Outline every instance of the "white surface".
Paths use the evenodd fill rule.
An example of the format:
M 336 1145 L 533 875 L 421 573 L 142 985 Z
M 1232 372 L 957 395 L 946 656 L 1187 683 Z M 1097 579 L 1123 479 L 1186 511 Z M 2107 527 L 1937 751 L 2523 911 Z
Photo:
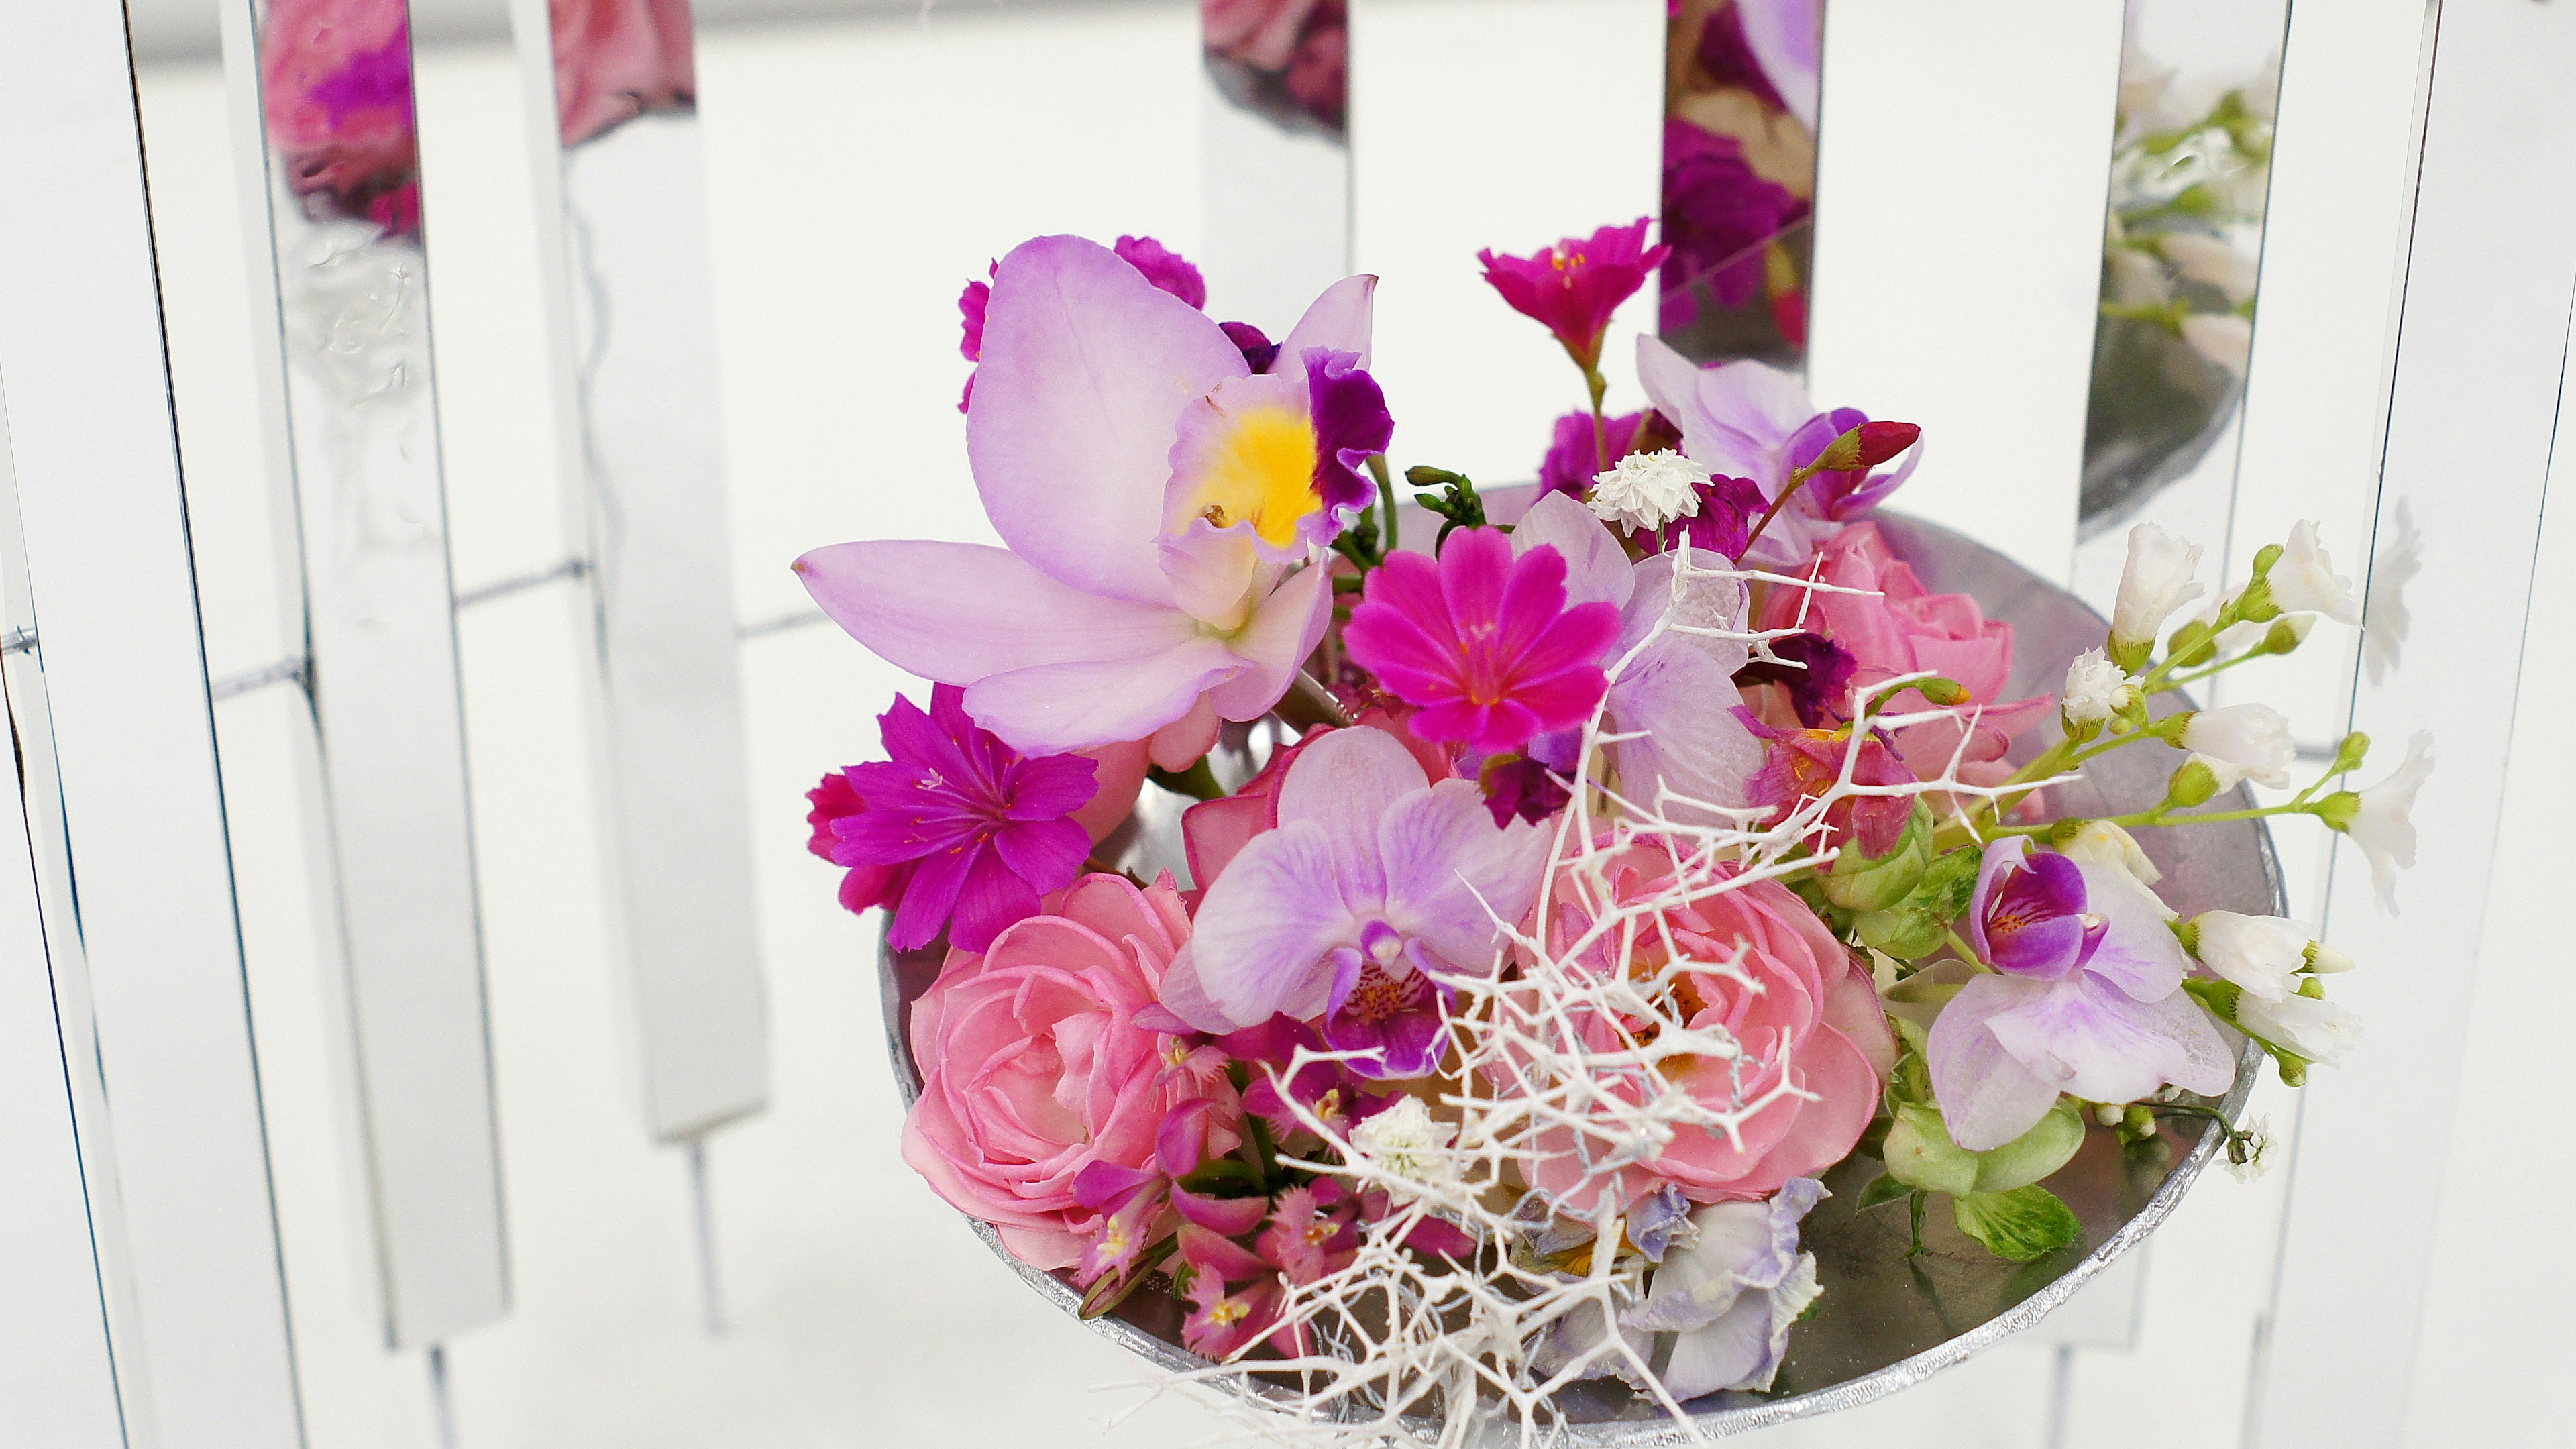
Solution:
M 1924 461 L 1900 506 L 1978 537 L 2049 579 L 2069 574 L 2120 47 L 2120 7 L 2023 0 L 1926 5 L 1913 0 L 1834 0 L 1826 12 L 1809 384 L 1820 406 L 1848 405 L 1925 428 Z
M 1208 310 L 1219 319 L 1255 319 L 1276 342 L 1323 289 L 1351 274 L 1351 149 L 1314 130 L 1290 130 L 1228 98 L 1211 75 L 1203 89 L 1204 252 L 1192 258 L 1209 284 Z
M 114 1122 L 83 1121 L 82 1133 L 112 1143 L 125 1217 L 123 1245 L 106 1256 L 130 1267 L 139 1316 L 117 1324 L 119 1361 L 149 1396 L 129 1398 L 161 1449 L 294 1443 L 297 1427 L 285 1310 L 188 545 L 120 8 L 9 3 L 0 20 L 0 240 L 0 351 L 30 585 L 36 604 L 97 1038 L 67 1048 L 98 1055 Z
M 1561 239 L 1659 214 L 1663 7 L 1659 0 L 1355 0 L 1351 13 L 1355 265 L 1385 278 L 1376 295 L 1375 375 L 1383 385 L 1395 426 L 1389 457 L 1397 470 L 1428 463 L 1495 485 L 1533 480 L 1557 415 L 1589 407 L 1582 376 L 1542 325 L 1513 312 L 1482 278 L 1478 249 L 1526 256 Z M 1634 336 L 1655 317 L 1651 283 L 1618 312 L 1601 352 L 1610 409 L 1623 413 L 1645 406 L 1634 376 Z
M 777 1105 L 717 1141 L 712 1163 L 733 1334 L 699 1336 L 681 1161 L 638 1141 L 614 1033 L 617 1006 L 563 608 L 535 596 L 470 614 L 463 628 L 519 1297 L 512 1319 L 453 1348 L 463 1449 L 1199 1443 L 1212 1421 L 1174 1402 L 1099 1437 L 1136 1367 L 1070 1322 L 1044 1313 L 897 1159 L 895 1097 L 881 1058 L 869 923 L 832 905 L 833 870 L 803 853 L 802 792 L 823 769 L 874 753 L 873 715 L 905 681 L 826 629 L 769 637 L 744 648 L 765 955 L 772 963 Z M 932 21 L 712 33 L 701 53 L 740 608 L 754 620 L 805 606 L 784 562 L 813 543 L 863 536 L 987 537 L 964 471 L 954 294 L 988 257 L 1035 232 L 1152 233 L 1188 254 L 1202 244 L 1196 21 L 1186 5 L 1002 15 L 946 0 Z M 2522 733 L 2452 1150 L 2457 1171 L 2519 1162 L 2491 1194 L 2447 1194 L 2410 1444 L 2545 1443 L 2562 1427 L 2553 1374 L 2567 1353 L 2568 1264 L 2495 1259 L 2497 1216 L 2576 1195 L 2568 1164 L 2528 1153 L 2558 1097 L 2550 987 L 2558 970 L 2557 834 L 2576 787 L 2548 739 Z M 2376 451 L 2348 435 L 2375 397 L 2409 68 L 2388 15 L 2308 5 L 2295 32 L 2245 468 L 2250 489 L 2270 430 L 2284 498 Z M 383 1353 L 355 1303 L 293 818 L 285 697 L 271 692 L 224 705 L 222 740 L 313 1444 L 430 1449 L 429 1409 L 419 1357 Z M 561 558 L 525 152 L 509 60 L 487 49 L 431 58 L 422 76 L 432 169 L 459 178 L 437 201 L 442 376 L 460 581 L 470 586 Z M 2252 1325 L 2269 1283 L 2282 1175 L 2248 1188 L 2216 1177 L 2186 1201 L 2150 1255 L 2137 1350 L 2078 1354 L 2066 1449 L 2237 1443 Z M 207 622 L 218 674 L 275 658 L 264 529 L 239 365 L 238 243 L 208 210 L 163 243 Z M 1865 1411 L 1770 1431 L 1765 1444 L 2039 1449 L 2052 1357 L 2010 1346 Z M 211 76 L 147 75 L 146 99 L 201 207 L 224 206 Z M 1979 75 L 2014 57 L 1999 148 L 2029 140 L 2012 95 L 2042 52 L 1968 28 L 1923 37 L 1926 69 Z M 1566 229 L 1478 238 L 1424 265 L 1454 269 L 1465 323 L 1518 322 L 1473 279 L 1475 245 L 1532 245 Z M 2576 627 L 2576 563 L 2559 528 L 2534 624 L 2536 642 Z M 1917 483 L 2009 509 L 2020 474 L 1989 481 L 1939 450 Z M 2015 344 L 2006 320 L 1938 355 L 1944 370 Z M 1579 402 L 1570 367 L 1515 333 L 1542 383 Z M 2534 676 L 2524 711 L 2576 709 L 2563 680 Z M 1438 404 L 1395 395 L 1401 441 Z M 2282 1127 L 2293 1095 L 2267 1086 L 2256 1105 Z M 1819 395 L 1902 416 L 1871 389 Z M 2283 832 L 2295 880 L 2305 870 L 2311 837 Z M 1543 437 L 1495 445 L 1526 472 Z M 2298 89 L 2333 122 L 2301 128 Z M 1986 225 L 2025 198 L 1985 199 Z
M 2391 1144 L 2433 1144 L 2452 1120 L 2499 819 L 2541 509 L 2548 482 L 2576 480 L 2576 437 L 2559 430 L 2576 265 L 2576 192 L 2524 183 L 2576 167 L 2576 10 L 2563 6 L 2453 4 L 2439 22 L 2377 518 L 2378 539 L 2392 538 L 2397 513 L 2408 506 L 2422 529 L 2424 578 L 2404 596 L 2412 624 L 2403 664 L 2356 689 L 2352 722 L 2377 741 L 2363 784 L 2385 778 L 2417 729 L 2436 733 L 2439 767 L 2415 811 L 2418 863 L 2398 887 L 2404 914 L 2392 918 L 2375 900 L 2358 850 L 2338 844 L 2326 919 L 2328 937 L 2373 966 L 2337 995 L 2371 1022 L 2367 1048 L 2305 1092 L 2256 1430 L 2262 1443 L 2400 1444 L 2444 1189 L 2439 1173 L 2388 1171 Z M 2460 508 L 2463 466 L 2476 470 L 2476 507 Z M 2497 229 L 2489 219 L 2510 206 L 2520 224 Z M 2388 623 L 2383 598 L 2364 620 Z

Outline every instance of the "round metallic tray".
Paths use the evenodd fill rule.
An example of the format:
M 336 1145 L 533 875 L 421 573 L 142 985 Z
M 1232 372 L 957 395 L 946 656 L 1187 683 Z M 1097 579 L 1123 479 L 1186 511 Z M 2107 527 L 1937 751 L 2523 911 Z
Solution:
M 1797 1326 L 1772 1393 L 1716 1393 L 1687 1403 L 1701 1436 L 1727 1435 L 1860 1405 L 1913 1385 L 2036 1323 L 2165 1220 L 2219 1146 L 2214 1124 L 2193 1133 L 2168 1125 L 2161 1154 L 2125 1151 L 2105 1129 L 2092 1129 L 2078 1155 L 2045 1182 L 2083 1223 L 2080 1242 L 2031 1263 L 2002 1262 L 1956 1231 L 1943 1211 L 1926 1214 L 1923 1255 L 1907 1260 L 1908 1215 L 1895 1205 L 1858 1212 L 1859 1191 L 1882 1170 L 1878 1160 L 1858 1153 L 1825 1175 L 1831 1195 L 1805 1219 L 1804 1246 L 1816 1255 L 1825 1292 L 1812 1316 Z M 2102 642 L 2107 623 L 2079 600 L 1981 544 L 1934 524 L 1884 512 L 1876 516 L 1890 543 L 1934 592 L 1965 592 L 2015 629 L 2015 665 L 2008 698 L 2055 692 L 2073 656 Z M 2140 832 L 2141 845 L 2165 875 L 2159 890 L 2185 916 L 2212 909 L 2274 915 L 2284 911 L 2279 868 L 2262 821 Z M 1558 1442 L 1589 1446 L 1679 1446 L 1695 1439 L 1658 1407 L 1615 1382 L 1578 1384 L 1555 1398 L 1569 1422 Z M 2158 799 L 2180 754 L 2160 744 L 2142 742 L 2095 761 L 2082 781 L 2054 791 L 2052 814 L 2122 813 Z M 1167 1294 L 1143 1292 L 1089 1326 L 1164 1369 L 1189 1372 L 1206 1363 L 1180 1346 L 1181 1307 Z M 907 1107 L 922 1085 L 907 1043 L 911 1004 L 936 977 L 942 952 L 879 953 L 888 1048 Z M 1130 853 L 1140 860 L 1177 860 L 1177 800 L 1148 786 Z M 976 1221 L 974 1231 L 1037 1291 L 1067 1312 L 1077 1312 L 1081 1295 L 1064 1276 L 1031 1268 L 1008 1255 L 991 1227 Z M 2221 1110 L 2235 1119 L 2252 1086 L 2262 1056 L 2249 1042 Z M 2026 759 L 2054 741 L 2053 724 L 2024 737 L 2014 753 Z M 2212 809 L 2252 804 L 2241 788 L 2214 800 Z M 2158 714 L 2190 706 L 2175 693 L 2159 698 Z M 1218 1380 L 1229 1391 L 1256 1392 L 1238 1380 Z

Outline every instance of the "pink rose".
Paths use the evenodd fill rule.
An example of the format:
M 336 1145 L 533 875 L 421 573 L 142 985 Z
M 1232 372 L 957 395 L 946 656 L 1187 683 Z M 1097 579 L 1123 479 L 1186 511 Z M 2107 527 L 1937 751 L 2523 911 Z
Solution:
M 1875 595 L 1815 592 L 1784 585 L 1771 585 L 1758 617 L 1761 629 L 1802 628 L 1826 636 L 1855 659 L 1855 683 L 1865 687 L 1905 673 L 1928 670 L 1958 682 L 1971 697 L 1962 714 L 1982 710 L 1963 757 L 1962 777 L 1976 783 L 1995 783 L 2011 773 L 2001 762 L 2009 742 L 2050 714 L 2054 703 L 2047 695 L 2004 703 L 2013 660 L 2013 629 L 2009 623 L 1985 619 L 1976 601 L 1965 594 L 1930 594 L 1908 564 L 1894 555 L 1873 521 L 1847 527 L 1828 540 L 1808 566 L 1794 571 L 1840 587 L 1875 591 Z M 1895 732 L 1899 754 L 1920 779 L 1937 776 L 1947 767 L 1959 744 L 1963 724 L 1943 722 L 1914 725 Z M 1902 713 L 1931 708 L 1919 692 L 1907 690 L 1886 707 Z
M 1279 72 L 1286 69 L 1296 51 L 1300 30 L 1319 0 L 1201 0 L 1204 42 L 1209 51 L 1262 71 Z
M 1893 1069 L 1896 1050 L 1873 984 L 1848 951 L 1790 890 L 1765 879 L 1660 912 L 1676 951 L 1694 960 L 1724 960 L 1742 943 L 1742 969 L 1761 984 L 1757 993 L 1727 974 L 1688 972 L 1679 981 L 1677 1004 L 1691 1029 L 1723 1028 L 1741 1044 L 1748 1057 L 1740 1080 L 1730 1063 L 1702 1057 L 1662 1069 L 1699 1100 L 1721 1110 L 1772 1093 L 1785 1072 L 1790 1086 L 1813 1097 L 1780 1095 L 1742 1123 L 1740 1146 L 1720 1132 L 1683 1126 L 1653 1161 L 1588 1175 L 1580 1153 L 1586 1148 L 1571 1128 L 1541 1135 L 1528 1172 L 1533 1184 L 1576 1213 L 1591 1211 L 1606 1180 L 1624 1206 L 1669 1181 L 1696 1203 L 1767 1198 L 1792 1177 L 1815 1176 L 1849 1154 L 1877 1110 L 1883 1081 Z M 1597 864 L 1612 902 L 1647 900 L 1674 889 L 1674 860 L 1659 843 L 1640 841 L 1620 847 L 1579 870 L 1571 861 L 1559 870 L 1548 937 L 1554 948 L 1579 938 L 1591 924 L 1600 889 L 1584 877 Z M 1630 955 L 1635 975 L 1651 974 L 1668 960 L 1659 929 L 1641 922 Z M 1623 1049 L 1617 1023 L 1597 1015 L 1579 1024 L 1587 1042 L 1600 1051 Z M 1587 949 L 1577 962 L 1602 971 L 1614 969 L 1622 934 L 1614 932 Z M 1593 1138 L 1588 1149 L 1598 1155 L 1606 1144 Z
M 693 43 L 688 0 L 550 0 L 561 137 L 569 147 L 649 110 L 684 108 L 694 99 Z
M 1181 897 L 1168 876 L 1145 890 L 1118 876 L 1092 873 L 1049 902 L 1047 912 L 1007 927 L 983 955 L 952 951 L 938 979 L 914 1005 L 909 1040 L 924 1086 L 904 1125 L 903 1156 L 947 1203 L 997 1227 L 1011 1253 L 1044 1270 L 1075 1266 L 1101 1215 L 1077 1202 L 1075 1178 L 1094 1162 L 1141 1170 L 1153 1165 L 1157 1132 L 1172 1106 L 1201 1094 L 1186 1071 L 1168 1070 L 1164 1036 L 1136 1024 L 1136 1013 L 1155 1003 L 1165 970 L 1191 931 Z

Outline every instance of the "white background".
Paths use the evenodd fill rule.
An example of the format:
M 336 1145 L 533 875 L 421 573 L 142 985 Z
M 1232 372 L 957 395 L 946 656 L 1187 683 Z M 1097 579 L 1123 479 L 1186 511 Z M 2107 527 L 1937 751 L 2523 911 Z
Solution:
M 647 1146 L 619 1058 L 567 600 L 542 590 L 465 614 L 461 628 L 516 1293 L 513 1316 L 450 1347 L 460 1444 L 486 1446 L 989 1446 L 1088 1442 L 1135 1366 L 1029 1294 L 900 1163 L 873 974 L 874 925 L 836 909 L 831 869 L 803 854 L 802 790 L 874 749 L 873 715 L 904 680 L 828 629 L 791 630 L 744 646 L 777 1088 L 771 1111 L 714 1139 L 715 1209 L 729 1332 L 701 1334 L 682 1159 Z M 708 29 L 699 46 L 741 619 L 801 609 L 787 559 L 845 537 L 988 537 L 963 466 L 954 294 L 987 258 L 1038 232 L 1150 233 L 1188 254 L 1204 234 L 1195 10 L 1164 2 L 1011 10 L 953 0 L 931 15 Z M 1651 152 L 1603 157 L 1586 116 L 1632 136 L 1653 105 L 1566 50 L 1582 35 L 1652 40 L 1654 0 L 1381 0 L 1361 13 L 1382 38 L 1355 104 L 1399 116 L 1398 71 L 1438 80 L 1437 105 L 1357 154 L 1361 260 L 1385 272 L 1386 366 L 1400 431 L 1474 472 L 1535 458 L 1559 376 L 1472 280 L 1475 245 L 1519 248 L 1652 209 Z M 2409 1442 L 2522 1444 L 2553 1438 L 2576 1268 L 2546 1245 L 2571 1188 L 2555 1042 L 2557 831 L 2576 785 L 2549 728 L 2570 705 L 2561 641 L 2576 619 L 2576 540 L 2562 517 L 2545 535 L 2507 814 L 2457 1123 L 2449 1142 L 2390 1143 L 2390 1173 L 2451 1173 Z M 2034 399 L 2003 386 L 2090 301 L 1968 289 L 2052 180 L 2031 159 L 2083 148 L 2017 132 L 2018 107 L 2047 108 L 2055 44 L 2098 66 L 2099 22 L 2032 0 L 2023 27 L 1913 26 L 1889 85 L 1979 93 L 1989 132 L 1927 135 L 1899 92 L 1882 115 L 1827 114 L 1827 165 L 1911 138 L 1923 158 L 1879 193 L 1872 251 L 1835 238 L 1836 194 L 1823 201 L 1822 287 L 1842 264 L 1882 279 L 1862 337 L 1820 297 L 1818 399 L 1927 421 L 1935 447 L 1906 504 L 1945 516 L 2013 520 L 2053 501 L 2004 441 Z M 2246 452 L 2247 485 L 2267 500 L 2368 490 L 2421 9 L 2403 0 L 2315 4 L 2294 31 Z M 424 1364 L 380 1349 L 360 1306 L 281 692 L 232 700 L 217 711 L 311 1442 L 326 1449 L 433 1443 Z M 444 436 L 459 588 L 541 567 L 563 556 L 519 83 L 505 47 L 428 47 L 420 80 Z M 141 89 L 211 669 L 217 676 L 280 658 L 233 183 L 217 67 L 175 59 L 146 68 Z M 2214 1176 L 2155 1240 L 2135 1350 L 2077 1352 L 2065 1445 L 2233 1445 L 2279 1226 L 2279 1178 L 2247 1188 Z M 1771 1431 L 1770 1443 L 2043 1444 L 2053 1355 L 2016 1344 L 1859 1414 Z M 1193 1442 L 1212 1422 L 1192 1405 L 1159 1403 L 1102 1441 L 1135 1446 Z M 1569 21 L 1541 53 L 1497 40 L 1507 10 Z M 1479 355 L 1452 371 L 1434 353 L 1444 336 Z M 2278 1127 L 2295 1109 L 2277 1086 L 2257 1097 Z M 2317 856 L 2283 833 L 2312 890 Z

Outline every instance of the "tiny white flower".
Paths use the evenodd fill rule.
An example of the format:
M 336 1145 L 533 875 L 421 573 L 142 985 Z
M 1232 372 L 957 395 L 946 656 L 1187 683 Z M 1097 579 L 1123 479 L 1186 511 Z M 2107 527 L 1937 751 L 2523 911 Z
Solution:
M 2232 303 L 2241 303 L 2255 294 L 2258 264 L 2220 238 L 2198 232 L 2171 232 L 2160 235 L 2156 241 L 2163 255 L 2175 265 L 2181 277 L 2217 289 Z
M 2249 1119 L 2240 1129 L 2225 1153 L 2225 1164 L 2230 1174 L 2239 1182 L 2253 1182 L 2265 1174 L 2277 1149 L 2277 1140 L 2269 1130 L 2267 1118 L 2259 1115 Z
M 2245 318 L 2231 314 L 2192 314 L 2181 319 L 2179 326 L 2184 343 L 2206 360 L 2241 378 L 2249 365 L 2252 333 L 2251 323 Z
M 2347 625 L 2358 625 L 2362 618 L 2350 579 L 2333 572 L 2331 558 L 2318 542 L 2316 523 L 2302 520 L 2292 529 L 2282 555 L 2267 577 L 2272 600 L 2286 613 L 2321 615 Z
M 2412 736 L 2404 763 L 2388 778 L 2359 792 L 2359 804 L 2345 830 L 2369 861 L 2378 898 L 2389 914 L 2396 914 L 2395 884 L 2397 872 L 2415 864 L 2416 833 L 2410 817 L 2416 795 L 2434 768 L 2433 737 L 2430 731 L 2418 731 Z
M 2068 721 L 2078 725 L 2104 722 L 2136 699 L 2136 688 L 2126 673 L 2110 660 L 2104 649 L 2096 648 L 2079 655 L 2070 665 L 2061 694 L 2061 707 Z
M 2152 644 L 2169 616 L 2204 592 L 2193 577 L 2202 553 L 2199 545 L 2174 539 L 2154 523 L 2140 523 L 2130 531 L 2128 556 L 2114 608 L 2111 637 L 2116 644 Z
M 1694 515 L 1700 506 L 1697 487 L 1710 481 L 1709 471 L 1680 453 L 1668 449 L 1650 454 L 1632 454 L 1622 458 L 1613 468 L 1596 476 L 1587 506 L 1604 521 L 1633 532 L 1652 532 L 1677 519 Z
M 2217 776 L 2222 791 L 2247 778 L 2274 788 L 2286 786 L 2296 750 L 2287 719 L 2269 705 L 2250 703 L 2196 712 L 2184 727 L 2179 745 L 2204 761 Z
M 2362 1033 L 2361 1017 L 2348 1009 L 2321 998 L 2292 994 L 2272 1003 L 2248 994 L 2237 1000 L 2236 1020 L 2244 1030 L 2319 1064 L 2336 1066 Z
M 2197 954 L 2201 962 L 2221 978 L 2238 986 L 2249 996 L 2275 1003 L 2294 992 L 2299 971 L 2305 966 L 2313 932 L 2300 923 L 2276 917 L 2244 915 L 2225 911 L 2206 911 L 2193 919 L 2198 934 Z
M 1434 1189 L 1455 1183 L 1460 1177 L 1460 1165 L 1448 1149 L 1457 1132 L 1456 1125 L 1435 1120 L 1419 1097 L 1403 1096 L 1389 1107 L 1358 1123 L 1349 1136 L 1351 1147 L 1376 1168 L 1405 1183 L 1418 1185 L 1414 1190 L 1389 1183 L 1390 1196 L 1400 1202 L 1423 1194 L 1421 1189 Z

